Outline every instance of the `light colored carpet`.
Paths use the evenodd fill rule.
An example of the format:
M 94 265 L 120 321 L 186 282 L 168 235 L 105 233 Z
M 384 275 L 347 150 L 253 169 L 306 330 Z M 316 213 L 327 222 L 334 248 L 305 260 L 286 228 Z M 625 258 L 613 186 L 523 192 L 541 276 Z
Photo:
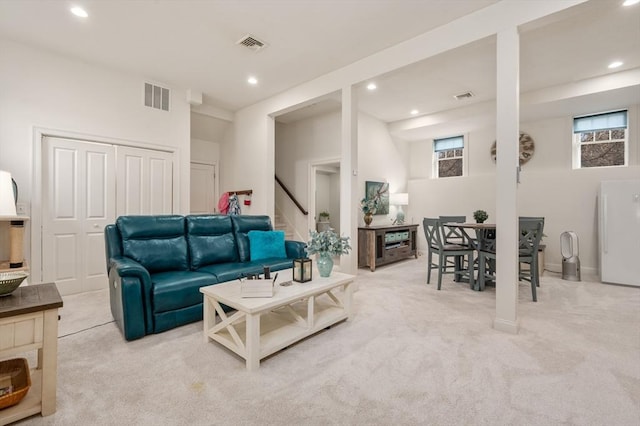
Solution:
M 201 322 L 126 343 L 115 325 L 110 321 L 107 291 L 64 297 L 59 344 L 58 412 L 48 417 L 34 416 L 18 423 L 26 425 L 322 425 L 427 425 L 640 425 L 640 289 L 585 282 L 570 282 L 544 274 L 536 303 L 532 303 L 529 284 L 520 284 L 520 334 L 512 335 L 493 330 L 495 289 L 477 293 L 447 278 L 438 292 L 434 283 L 427 285 L 423 257 L 370 271 L 361 269 L 358 274 L 359 290 L 354 294 L 353 319 L 309 338 L 263 361 L 258 372 L 248 373 L 242 360 L 216 343 L 203 343 Z

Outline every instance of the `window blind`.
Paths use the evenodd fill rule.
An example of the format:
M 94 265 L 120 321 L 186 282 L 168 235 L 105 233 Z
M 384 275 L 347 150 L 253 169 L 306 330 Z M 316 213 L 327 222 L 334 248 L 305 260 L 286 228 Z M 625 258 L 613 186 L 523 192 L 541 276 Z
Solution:
M 586 116 L 574 118 L 574 133 L 578 133 L 611 129 L 623 128 L 627 128 L 627 110 L 613 112 Z
M 434 152 L 443 151 L 453 149 L 462 149 L 464 146 L 464 140 L 463 136 L 452 137 L 439 139 L 434 139 Z

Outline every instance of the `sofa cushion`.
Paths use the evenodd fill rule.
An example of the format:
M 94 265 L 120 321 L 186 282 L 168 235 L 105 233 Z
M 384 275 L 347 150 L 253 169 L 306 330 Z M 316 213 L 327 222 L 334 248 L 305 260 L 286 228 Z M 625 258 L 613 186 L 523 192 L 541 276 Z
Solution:
M 234 215 L 230 216 L 233 224 L 239 258 L 241 262 L 246 262 L 250 261 L 250 246 L 247 234 L 250 230 L 270 231 L 272 228 L 270 217 L 265 215 L 246 215 L 238 216 Z
M 151 275 L 153 312 L 157 313 L 170 311 L 183 308 L 202 303 L 202 294 L 198 291 L 201 287 L 215 284 L 218 282 L 214 275 L 205 273 L 189 271 L 172 271 L 168 272 L 162 272 Z
M 191 269 L 196 269 L 206 265 L 218 263 L 234 262 L 238 260 L 237 248 L 230 217 L 225 215 L 192 215 L 186 217 L 187 232 L 187 236 L 190 258 L 190 265 Z
M 230 263 L 214 264 L 205 266 L 196 270 L 199 272 L 203 272 L 215 275 L 218 282 L 223 282 L 236 280 L 249 274 L 254 274 L 263 273 L 263 265 L 258 262 L 254 263 L 244 262 L 234 262 Z
M 271 271 L 278 271 L 292 267 L 292 259 L 270 258 L 256 261 L 231 263 L 208 265 L 198 269 L 198 272 L 202 272 L 214 274 L 219 282 L 224 282 L 236 280 L 249 274 L 263 274 L 265 265 L 269 267 Z
M 188 270 L 187 251 L 187 244 L 185 234 L 184 216 L 168 215 L 166 216 L 122 216 L 117 219 L 116 223 L 122 238 L 123 255 L 135 260 L 144 266 L 150 273 L 175 270 Z
M 271 258 L 287 258 L 285 247 L 285 235 L 284 231 L 262 231 L 252 230 L 247 233 L 250 246 L 250 260 L 253 261 Z
M 253 262 L 249 262 L 246 266 L 255 266 L 261 270 L 266 266 L 268 266 L 271 272 L 275 271 L 284 270 L 282 269 L 292 268 L 292 264 L 293 260 L 286 258 L 285 259 L 279 258 L 269 258 Z M 275 275 L 271 274 L 272 278 Z

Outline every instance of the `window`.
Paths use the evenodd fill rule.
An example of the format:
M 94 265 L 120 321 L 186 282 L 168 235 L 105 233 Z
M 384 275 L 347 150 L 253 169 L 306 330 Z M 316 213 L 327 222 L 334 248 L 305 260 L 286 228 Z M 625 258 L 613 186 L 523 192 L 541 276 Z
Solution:
M 627 166 L 628 148 L 627 110 L 619 111 L 579 117 L 574 118 L 574 136 L 573 169 L 582 168 L 616 166 Z
M 446 177 L 463 176 L 463 168 L 464 140 L 463 136 L 455 136 L 457 137 L 452 137 L 434 140 L 434 176 L 438 178 Z

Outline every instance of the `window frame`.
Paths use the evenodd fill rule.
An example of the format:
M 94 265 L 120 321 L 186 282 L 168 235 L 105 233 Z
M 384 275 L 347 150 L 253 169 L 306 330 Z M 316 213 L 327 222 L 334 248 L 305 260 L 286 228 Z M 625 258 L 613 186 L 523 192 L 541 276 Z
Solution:
M 574 170 L 579 169 L 590 169 L 620 167 L 627 167 L 629 164 L 629 109 L 622 109 L 617 110 L 579 116 L 574 117 L 572 121 L 572 167 Z M 582 146 L 589 145 L 600 145 L 612 143 L 619 143 L 624 142 L 624 164 L 614 165 L 582 167 Z M 624 127 L 619 127 L 593 128 L 580 131 L 576 131 L 576 121 L 582 119 L 601 116 L 611 115 L 618 113 L 625 113 Z M 602 131 L 608 131 L 610 136 L 608 140 L 596 141 L 596 133 Z M 624 129 L 624 139 L 611 139 L 612 132 L 620 129 Z M 582 142 L 582 134 L 594 132 L 594 140 Z
M 432 155 L 432 178 L 437 179 L 442 179 L 468 176 L 467 164 L 468 164 L 468 134 L 457 134 L 457 135 L 435 138 L 432 141 L 431 153 Z M 462 156 L 458 157 L 453 157 L 443 158 L 446 160 L 454 158 L 460 158 L 462 161 L 462 174 L 457 176 L 439 176 L 439 163 L 440 161 L 438 153 L 442 151 L 436 151 L 437 142 L 452 139 L 458 139 L 458 138 L 462 139 L 462 148 L 452 148 L 455 149 L 462 149 Z

